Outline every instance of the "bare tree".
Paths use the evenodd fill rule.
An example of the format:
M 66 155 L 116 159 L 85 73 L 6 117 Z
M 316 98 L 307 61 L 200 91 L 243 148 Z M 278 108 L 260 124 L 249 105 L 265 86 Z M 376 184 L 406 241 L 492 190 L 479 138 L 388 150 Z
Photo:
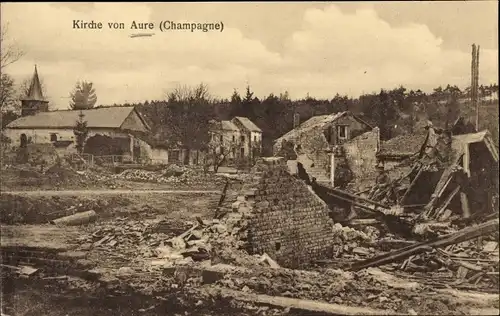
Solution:
M 0 37 L 0 45 L 1 49 L 0 60 L 0 71 L 3 71 L 8 66 L 14 63 L 20 59 L 24 54 L 24 53 L 16 44 L 10 43 L 7 36 L 8 32 L 8 24 L 4 24 L 1 28 Z
M 2 111 L 7 110 L 15 110 L 16 106 L 16 92 L 13 78 L 9 75 L 2 72 L 0 82 L 0 107 Z
M 216 126 L 220 123 L 212 122 L 210 132 L 211 138 L 208 144 L 208 149 L 205 156 L 204 167 L 206 172 L 211 165 L 214 172 L 217 172 L 220 166 L 224 164 L 230 156 L 234 157 L 236 153 L 234 149 L 241 147 L 236 137 L 232 138 L 233 134 L 225 132 L 221 129 Z
M 172 144 L 180 144 L 188 149 L 193 149 L 197 150 L 205 148 L 208 144 L 209 138 L 209 129 L 210 121 L 214 116 L 212 98 L 209 93 L 206 85 L 202 84 L 195 87 L 181 86 L 176 88 L 166 96 L 168 101 L 167 106 L 162 116 L 165 127 L 164 131 L 165 137 Z

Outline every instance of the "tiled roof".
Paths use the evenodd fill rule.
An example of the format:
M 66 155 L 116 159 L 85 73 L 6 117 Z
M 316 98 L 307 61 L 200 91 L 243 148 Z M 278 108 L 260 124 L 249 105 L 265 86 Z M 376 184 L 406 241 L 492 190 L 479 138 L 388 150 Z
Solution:
M 73 128 L 79 117 L 80 112 L 83 112 L 85 121 L 87 121 L 87 126 L 90 128 L 119 128 L 134 109 L 134 107 L 104 107 L 86 110 L 66 110 L 43 112 L 32 115 L 22 117 L 8 124 L 6 128 Z
M 252 132 L 262 132 L 262 130 L 249 119 L 245 117 L 235 117 L 234 119 L 238 120 L 245 128 Z

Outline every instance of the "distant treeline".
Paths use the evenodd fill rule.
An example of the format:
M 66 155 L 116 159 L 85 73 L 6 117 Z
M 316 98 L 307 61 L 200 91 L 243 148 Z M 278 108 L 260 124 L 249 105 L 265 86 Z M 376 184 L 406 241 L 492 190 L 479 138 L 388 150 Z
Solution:
M 430 120 L 435 124 L 445 126 L 447 121 L 452 122 L 460 115 L 470 116 L 468 101 L 468 90 L 462 91 L 457 87 L 448 85 L 444 88 L 438 87 L 431 93 L 425 93 L 419 90 L 408 90 L 402 87 L 391 90 L 382 90 L 378 93 L 365 94 L 358 98 L 336 95 L 331 100 L 319 99 L 308 97 L 298 100 L 290 100 L 287 92 L 277 95 L 273 94 L 261 99 L 255 96 L 249 86 L 242 96 L 235 90 L 230 99 L 213 99 L 209 97 L 208 93 L 204 93 L 201 99 L 194 96 L 184 103 L 196 103 L 196 106 L 185 104 L 179 107 L 179 98 L 177 98 L 177 106 L 173 105 L 176 98 L 171 95 L 164 100 L 148 101 L 137 104 L 122 104 L 138 106 L 139 111 L 144 115 L 152 127 L 156 141 L 163 142 L 175 141 L 184 143 L 188 146 L 192 139 L 200 140 L 201 136 L 188 131 L 183 132 L 183 137 L 172 137 L 172 134 L 179 134 L 179 130 L 192 129 L 196 124 L 203 125 L 210 119 L 227 120 L 235 116 L 244 116 L 249 118 L 263 130 L 263 140 L 264 154 L 271 154 L 272 146 L 272 141 L 293 129 L 294 115 L 298 114 L 301 123 L 313 116 L 329 114 L 336 112 L 348 110 L 356 114 L 366 121 L 380 128 L 382 139 L 389 139 L 397 135 L 415 132 L 419 121 Z M 498 84 L 480 88 L 483 91 L 498 92 Z M 197 111 L 198 115 L 182 112 Z M 172 114 L 172 108 L 176 108 L 176 114 Z M 207 89 L 201 85 L 197 89 Z M 204 127 L 198 130 L 203 131 Z

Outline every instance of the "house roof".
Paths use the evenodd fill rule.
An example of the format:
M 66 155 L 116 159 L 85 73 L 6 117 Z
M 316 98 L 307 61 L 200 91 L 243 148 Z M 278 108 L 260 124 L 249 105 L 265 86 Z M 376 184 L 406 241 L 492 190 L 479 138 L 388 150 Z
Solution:
M 223 121 L 225 120 L 221 121 L 221 126 L 222 130 L 237 131 L 239 131 L 238 127 L 232 122 L 230 121 Z
M 238 120 L 245 128 L 252 132 L 262 132 L 262 130 L 249 119 L 245 117 L 238 117 L 238 116 L 234 118 L 234 119 Z
M 463 147 L 470 144 L 475 143 L 484 142 L 491 154 L 495 161 L 498 161 L 499 157 L 498 151 L 496 145 L 492 139 L 490 132 L 487 130 L 485 130 L 480 132 L 468 134 L 455 135 L 453 136 L 452 147 L 457 148 Z
M 85 110 L 65 110 L 42 112 L 32 115 L 22 117 L 8 124 L 6 128 L 73 128 L 81 112 L 85 115 L 84 120 L 87 121 L 87 126 L 90 128 L 120 128 L 128 116 L 134 111 L 134 107 L 103 107 Z M 141 121 L 147 126 L 147 125 L 141 117 Z
M 314 116 L 304 122 L 294 129 L 290 131 L 274 141 L 275 143 L 280 142 L 284 140 L 289 140 L 294 138 L 298 135 L 302 134 L 316 128 L 322 128 L 340 118 L 346 115 L 352 115 L 353 118 L 366 125 L 371 128 L 373 128 L 372 126 L 363 120 L 348 111 L 342 111 L 344 112 L 339 112 L 327 115 Z
M 34 73 L 28 90 L 27 94 L 23 100 L 30 101 L 45 101 L 42 90 L 40 80 L 38 74 L 36 64 L 35 66 Z
M 419 152 L 426 139 L 427 135 L 426 133 L 418 133 L 416 134 L 410 134 L 400 135 L 391 139 L 381 143 L 380 150 L 377 154 L 379 156 L 404 157 L 408 157 L 413 155 Z

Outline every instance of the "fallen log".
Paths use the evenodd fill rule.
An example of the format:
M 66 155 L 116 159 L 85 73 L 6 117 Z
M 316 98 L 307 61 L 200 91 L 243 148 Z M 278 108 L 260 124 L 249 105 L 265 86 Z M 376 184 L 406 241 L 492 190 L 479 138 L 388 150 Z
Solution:
M 395 313 L 391 311 L 378 309 L 374 309 L 366 307 L 356 307 L 309 300 L 259 294 L 250 293 L 218 287 L 206 288 L 206 290 L 214 295 L 219 295 L 226 298 L 231 298 L 240 301 L 249 302 L 255 304 L 271 305 L 276 306 L 300 310 L 310 313 L 315 312 L 325 315 L 394 315 Z
M 358 271 L 370 267 L 374 267 L 402 260 L 414 255 L 436 248 L 444 247 L 450 245 L 459 243 L 482 236 L 486 235 L 499 230 L 499 219 L 494 219 L 476 226 L 468 227 L 457 232 L 438 237 L 432 240 L 403 248 L 356 263 L 351 266 L 351 271 Z
M 93 222 L 97 219 L 97 214 L 92 210 L 90 211 L 89 211 L 78 213 L 68 216 L 63 217 L 50 221 L 51 224 L 60 225 L 73 226 L 87 224 Z

